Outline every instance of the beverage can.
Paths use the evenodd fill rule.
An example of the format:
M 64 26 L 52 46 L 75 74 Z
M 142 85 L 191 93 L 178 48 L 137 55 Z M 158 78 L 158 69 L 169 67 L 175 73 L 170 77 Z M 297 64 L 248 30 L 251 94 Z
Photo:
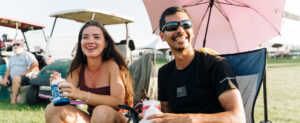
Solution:
M 70 103 L 70 101 L 68 97 L 63 97 L 60 95 L 64 93 L 60 92 L 59 91 L 60 88 L 58 87 L 58 83 L 63 82 L 66 80 L 59 78 L 61 79 L 56 79 L 52 81 L 51 90 L 53 99 L 52 101 L 54 106 L 61 106 L 66 105 Z

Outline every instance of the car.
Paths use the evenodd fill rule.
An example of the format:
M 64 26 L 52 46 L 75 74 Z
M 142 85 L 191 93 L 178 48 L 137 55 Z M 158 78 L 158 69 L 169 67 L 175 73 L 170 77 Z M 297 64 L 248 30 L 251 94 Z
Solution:
M 128 29 L 128 24 L 134 22 L 134 20 L 128 17 L 118 14 L 103 10 L 93 9 L 74 9 L 76 10 L 71 10 L 59 12 L 50 15 L 50 16 L 55 18 L 55 19 L 52 30 L 50 36 L 50 46 L 52 42 L 51 39 L 53 35 L 54 29 L 57 22 L 57 19 L 61 18 L 71 20 L 82 23 L 84 23 L 90 20 L 100 21 L 99 22 L 106 26 L 120 24 L 125 24 L 126 26 L 126 39 L 116 45 L 117 48 L 120 52 L 128 64 L 128 65 L 132 63 L 132 59 L 131 50 L 133 50 L 134 45 L 133 40 L 129 38 Z M 51 89 L 49 84 L 49 80 L 50 74 L 56 71 L 62 74 L 62 78 L 65 78 L 69 69 L 71 62 L 72 59 L 59 59 L 48 65 L 41 70 L 38 75 L 35 79 L 31 80 L 31 85 L 30 89 L 27 94 L 28 95 L 26 100 L 28 100 L 27 103 L 31 105 L 38 104 L 43 99 L 39 97 L 43 97 L 51 95 Z M 72 53 L 73 55 L 75 50 L 76 52 L 76 45 L 73 49 Z

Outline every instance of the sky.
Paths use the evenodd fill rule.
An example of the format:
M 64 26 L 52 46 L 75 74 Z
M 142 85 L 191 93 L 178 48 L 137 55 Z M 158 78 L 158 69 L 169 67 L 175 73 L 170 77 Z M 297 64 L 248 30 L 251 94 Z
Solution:
M 131 37 L 135 42 L 137 47 L 140 47 L 144 45 L 149 44 L 158 37 L 152 36 L 152 31 L 149 19 L 145 8 L 142 0 L 0 0 L 1 4 L 0 11 L 0 15 L 41 24 L 46 26 L 45 32 L 48 37 L 51 31 L 54 20 L 54 18 L 49 16 L 50 14 L 61 11 L 76 9 L 91 8 L 110 11 L 116 13 L 127 16 L 132 18 L 136 21 L 128 25 L 129 27 L 129 33 Z M 53 37 L 63 37 L 60 39 L 70 36 L 76 37 L 82 24 L 77 22 L 68 20 L 61 19 L 57 21 L 57 22 Z M 123 39 L 125 39 L 125 25 L 116 25 L 118 26 L 106 27 L 116 42 L 118 42 Z M 286 0 L 285 7 L 285 11 L 295 14 L 300 15 L 300 0 Z M 13 38 L 15 34 L 15 30 L 0 27 L 0 36 L 4 33 L 8 33 L 10 38 Z M 60 44 L 64 45 L 68 45 L 69 42 L 61 41 Z M 295 27 L 290 26 L 297 31 L 298 26 Z M 21 32 L 18 36 L 22 36 Z
M 136 43 L 136 45 L 141 45 L 149 43 L 153 40 L 151 27 L 146 10 L 143 4 L 142 0 L 1 0 L 0 14 L 7 17 L 16 18 L 21 20 L 28 21 L 41 24 L 46 26 L 45 32 L 48 37 L 51 31 L 54 20 L 54 18 L 49 15 L 53 13 L 67 10 L 78 9 L 91 8 L 113 12 L 133 18 L 135 22 L 128 25 L 129 27 L 129 33 L 131 37 Z M 70 36 L 77 36 L 82 24 L 77 22 L 63 19 L 58 19 L 54 32 L 53 37 Z M 109 31 L 117 43 L 118 42 L 125 38 L 125 25 L 118 25 L 116 26 L 107 26 Z M 6 31 L 8 31 L 11 38 L 13 38 L 15 34 L 15 31 L 1 28 L 0 31 L 0 36 Z M 21 32 L 19 35 L 22 36 Z

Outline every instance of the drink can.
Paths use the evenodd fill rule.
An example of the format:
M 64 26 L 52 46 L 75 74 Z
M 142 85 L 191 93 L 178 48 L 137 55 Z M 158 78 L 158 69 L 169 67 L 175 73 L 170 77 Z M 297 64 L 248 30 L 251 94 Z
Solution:
M 56 79 L 52 81 L 51 90 L 53 99 L 52 101 L 55 107 L 56 106 L 61 106 L 65 105 L 70 104 L 70 101 L 68 97 L 63 97 L 60 95 L 64 93 L 60 92 L 59 91 L 60 88 L 58 87 L 58 83 L 63 82 L 66 80 L 59 78 L 61 79 Z

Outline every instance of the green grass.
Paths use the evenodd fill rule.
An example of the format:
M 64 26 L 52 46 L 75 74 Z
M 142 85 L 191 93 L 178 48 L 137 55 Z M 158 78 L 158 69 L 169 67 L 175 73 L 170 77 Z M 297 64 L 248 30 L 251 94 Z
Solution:
M 7 99 L 5 100 L 0 100 L 0 123 L 43 123 L 45 122 L 44 117 L 44 113 L 46 105 L 47 104 L 43 104 L 35 106 L 29 106 L 25 104 L 19 104 L 12 106 L 8 106 L 8 105 L 10 102 L 11 101 Z
M 268 64 L 267 67 L 267 90 L 268 108 L 268 112 L 269 120 L 273 122 L 274 123 L 300 123 L 300 87 L 300 78 L 299 74 L 300 68 L 300 63 L 295 63 L 291 64 L 283 63 L 278 64 L 274 63 L 275 64 Z M 264 120 L 263 111 L 263 95 L 262 90 L 261 88 L 258 98 L 256 102 L 255 111 L 255 121 L 258 122 Z
M 300 58 L 290 59 L 292 58 L 279 58 L 273 59 L 275 58 L 271 59 L 273 58 L 268 58 L 267 60 L 267 64 L 287 64 L 288 63 L 289 64 L 300 63 Z

